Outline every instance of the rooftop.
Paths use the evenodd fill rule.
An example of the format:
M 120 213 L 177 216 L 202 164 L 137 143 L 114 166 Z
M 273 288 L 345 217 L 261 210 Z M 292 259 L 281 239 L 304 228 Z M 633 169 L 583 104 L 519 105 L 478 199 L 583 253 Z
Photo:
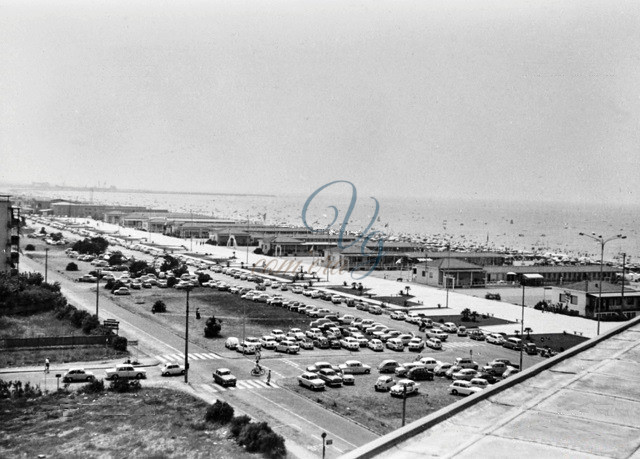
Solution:
M 487 273 L 502 273 L 513 272 L 517 274 L 524 273 L 541 273 L 564 272 L 600 272 L 600 265 L 568 265 L 558 266 L 536 265 L 532 266 L 485 266 L 484 268 Z M 620 268 L 618 268 L 607 266 L 603 266 L 603 272 L 609 273 L 614 272 L 621 272 Z
M 455 457 L 460 458 L 489 457 L 496 458 L 529 457 L 596 457 L 623 458 L 638 457 L 640 445 L 640 389 L 636 375 L 640 368 L 640 316 L 599 336 L 529 368 L 475 395 L 471 396 L 348 453 L 347 458 L 383 456 L 387 459 L 409 459 L 421 457 Z
M 600 289 L 599 284 L 601 284 L 597 280 L 588 282 L 585 281 L 568 284 L 562 286 L 561 289 L 576 290 L 591 293 L 599 293 Z M 604 281 L 606 282 L 602 282 L 602 293 L 620 293 L 622 289 L 621 284 L 614 284 Z M 625 292 L 634 292 L 635 290 L 633 287 L 626 285 L 624 287 Z

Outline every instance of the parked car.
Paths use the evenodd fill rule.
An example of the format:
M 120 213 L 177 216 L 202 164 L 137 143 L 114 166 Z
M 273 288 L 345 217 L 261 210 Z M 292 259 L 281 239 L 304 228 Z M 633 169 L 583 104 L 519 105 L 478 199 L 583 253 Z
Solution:
M 419 360 L 420 363 L 430 370 L 435 370 L 440 364 L 441 366 L 441 362 L 431 357 L 424 357 Z
M 378 365 L 378 369 L 380 373 L 394 373 L 396 367 L 400 366 L 400 365 L 396 360 L 392 360 L 388 359 L 389 360 L 384 360 Z
M 477 372 L 473 369 L 462 369 L 452 374 L 452 379 L 455 380 L 465 380 L 469 381 L 474 378 Z
M 298 341 L 298 343 L 301 349 L 309 350 L 313 350 L 314 348 L 314 346 L 313 341 L 308 338 L 301 339 L 303 340 Z
M 400 352 L 404 352 L 404 345 L 402 341 L 398 338 L 391 338 L 386 342 L 386 346 L 388 349 Z
M 73 368 L 66 371 L 62 377 L 63 383 L 86 382 L 94 381 L 95 377 L 91 371 L 86 371 L 82 368 Z
M 300 346 L 295 341 L 289 340 L 284 340 L 284 339 L 278 343 L 275 348 L 275 352 L 284 352 L 290 354 L 295 354 L 299 352 Z
M 146 379 L 146 371 L 141 368 L 136 368 L 132 365 L 128 364 L 119 364 L 113 369 L 109 369 L 105 370 L 105 379 L 109 380 L 124 379 Z
M 406 318 L 406 314 L 402 311 L 394 311 L 390 314 L 390 318 L 394 320 L 405 320 Z
M 331 348 L 331 342 L 326 337 L 322 336 L 314 339 L 313 338 L 313 343 L 314 347 L 316 347 L 320 349 L 327 349 Z
M 502 343 L 503 348 L 511 349 L 519 351 L 522 347 L 522 340 L 518 338 L 511 337 L 506 339 L 507 340 Z
M 412 380 L 417 381 L 423 381 L 421 380 L 432 381 L 434 378 L 434 373 L 428 369 L 424 367 L 416 367 L 411 369 L 406 373 L 405 377 Z
M 382 351 L 384 350 L 384 346 L 381 340 L 377 339 L 373 339 L 368 341 L 367 345 L 371 350 L 376 351 Z
M 442 344 L 440 340 L 436 338 L 429 338 L 431 339 L 427 339 L 425 343 L 427 347 L 428 347 L 432 349 L 441 350 L 442 348 Z
M 239 343 L 239 339 L 235 337 L 229 337 L 225 342 L 225 346 L 227 349 L 234 350 L 236 349 Z
M 391 387 L 390 392 L 391 396 L 403 396 L 406 394 L 407 396 L 418 393 L 418 389 L 420 384 L 416 382 L 409 379 L 403 379 L 398 381 L 395 385 Z
M 454 323 L 450 322 L 446 322 L 439 327 L 444 331 L 448 333 L 456 333 L 457 331 L 457 327 Z
M 262 348 L 267 349 L 275 349 L 278 343 L 273 336 L 269 335 L 265 335 L 261 337 L 260 342 Z
M 161 375 L 163 376 L 184 375 L 185 373 L 185 367 L 182 365 L 171 363 L 165 363 L 161 369 Z
M 115 295 L 130 295 L 130 292 L 128 288 L 126 287 L 121 287 L 112 292 Z
M 305 372 L 298 376 L 298 381 L 300 386 L 308 388 L 312 390 L 325 390 L 325 381 L 317 376 L 315 373 L 309 372 Z
M 486 380 L 489 384 L 493 384 L 497 382 L 498 382 L 498 380 L 494 374 L 483 371 L 478 371 L 476 374 L 475 379 L 482 379 Z
M 442 330 L 437 328 L 432 328 L 434 329 L 428 330 L 426 332 L 426 337 L 429 339 L 435 338 L 441 341 L 446 341 L 448 338 L 448 334 L 443 331 Z
M 452 368 L 453 364 L 447 362 L 443 362 L 438 365 L 434 368 L 434 374 L 437 376 L 445 376 L 446 372 Z
M 520 372 L 520 370 L 514 367 L 510 367 L 510 365 L 502 375 L 502 378 L 505 379 L 511 376 Z
M 468 381 L 459 380 L 453 382 L 449 387 L 449 392 L 454 395 L 471 395 L 477 392 L 482 391 L 482 388 L 473 385 Z
M 533 343 L 526 343 L 524 348 L 525 352 L 529 355 L 536 355 L 538 354 L 538 350 L 537 346 Z
M 471 330 L 473 331 L 469 332 L 469 338 L 473 340 L 482 341 L 484 341 L 485 340 L 485 336 L 483 332 L 479 330 Z
M 318 377 L 324 381 L 326 385 L 331 386 L 339 386 L 343 384 L 343 379 L 337 372 L 332 369 L 326 368 L 320 369 L 317 373 Z
M 385 392 L 390 390 L 395 384 L 395 380 L 390 376 L 379 376 L 374 386 L 374 390 L 377 391 L 383 391 Z
M 486 388 L 489 386 L 489 382 L 485 379 L 475 377 L 470 380 L 471 385 L 479 387 L 482 389 Z
M 503 335 L 497 333 L 493 333 L 486 336 L 486 342 L 489 343 L 494 344 L 501 345 L 506 341 Z
M 408 346 L 408 350 L 410 351 L 419 352 L 423 350 L 425 346 L 425 344 L 423 340 L 419 338 L 413 338 L 409 341 Z
M 231 386 L 236 386 L 237 378 L 233 375 L 232 375 L 230 370 L 226 368 L 219 368 L 213 372 L 213 376 L 214 382 L 224 387 Z
M 466 369 L 472 369 L 477 370 L 479 366 L 476 362 L 471 359 L 471 358 L 464 357 L 462 358 L 456 358 L 454 364 Z
M 354 360 L 349 360 L 342 364 L 338 365 L 343 374 L 369 374 L 371 371 L 371 367 L 358 361 Z
M 339 341 L 341 342 L 340 343 L 341 347 L 353 351 L 359 350 L 360 346 L 359 342 L 354 338 L 352 337 L 346 337 Z
M 315 362 L 315 364 L 311 365 L 306 368 L 306 371 L 309 372 L 315 373 L 322 369 L 331 369 L 335 371 L 339 371 L 340 370 L 339 366 L 335 365 L 332 365 L 331 363 L 323 361 L 319 361 L 321 362 Z
M 396 376 L 401 377 L 405 376 L 408 372 L 411 369 L 420 367 L 424 367 L 424 365 L 418 361 L 413 361 L 415 362 L 407 362 L 402 364 L 395 368 L 394 372 Z
M 460 326 L 459 328 L 458 326 L 457 335 L 459 337 L 465 337 L 469 335 L 465 326 Z

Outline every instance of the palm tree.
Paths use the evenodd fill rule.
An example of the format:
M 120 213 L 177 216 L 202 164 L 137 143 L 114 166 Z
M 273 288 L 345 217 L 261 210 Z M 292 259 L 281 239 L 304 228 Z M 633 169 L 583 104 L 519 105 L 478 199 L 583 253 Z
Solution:
M 469 321 L 469 318 L 471 314 L 471 310 L 468 308 L 466 308 L 461 311 L 462 319 L 462 321 Z
M 471 318 L 473 322 L 476 322 L 479 315 L 477 311 L 472 311 L 470 315 Z
M 527 340 L 531 340 L 530 335 L 531 331 L 532 333 L 533 331 L 530 327 L 526 327 L 523 331 L 527 333 Z

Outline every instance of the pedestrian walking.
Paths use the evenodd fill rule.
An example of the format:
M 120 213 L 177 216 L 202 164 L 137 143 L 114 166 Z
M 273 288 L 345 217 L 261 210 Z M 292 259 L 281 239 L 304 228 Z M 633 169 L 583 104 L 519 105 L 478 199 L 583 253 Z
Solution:
M 270 385 L 271 375 L 271 370 L 269 370 L 267 376 L 267 385 Z
M 200 319 L 201 317 L 199 310 L 199 308 L 196 308 L 195 314 L 196 318 L 196 319 Z
M 49 373 L 50 363 L 49 359 L 47 357 L 45 360 L 45 373 Z

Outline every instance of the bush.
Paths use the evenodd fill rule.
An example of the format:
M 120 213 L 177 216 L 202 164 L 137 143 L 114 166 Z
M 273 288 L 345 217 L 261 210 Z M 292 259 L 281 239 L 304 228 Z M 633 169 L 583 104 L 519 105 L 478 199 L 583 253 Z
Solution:
M 262 255 L 263 253 L 263 252 L 262 248 L 258 247 L 259 248 L 254 249 L 253 253 L 258 255 Z
M 248 415 L 242 415 L 241 416 L 235 417 L 231 420 L 230 432 L 234 437 L 238 437 L 245 426 L 250 423 L 251 419 Z
M 205 420 L 208 422 L 223 424 L 227 424 L 232 420 L 234 413 L 234 409 L 227 402 L 216 400 L 216 402 L 208 407 L 205 416 Z
M 127 339 L 128 338 L 118 336 L 114 337 L 111 344 L 114 349 L 118 351 L 125 352 L 127 349 L 128 342 Z
M 109 390 L 114 392 L 121 393 L 135 392 L 141 389 L 141 383 L 137 380 L 116 379 L 110 382 Z
M 73 262 L 69 262 L 66 267 L 66 271 L 78 271 L 79 269 L 77 264 Z
M 78 328 L 82 327 L 83 323 L 86 318 L 90 317 L 90 313 L 88 311 L 84 310 L 77 310 L 73 312 L 73 313 L 71 317 L 71 323 L 77 328 Z
M 238 438 L 238 443 L 246 448 L 247 452 L 261 452 L 267 457 L 275 459 L 286 457 L 286 450 L 283 437 L 277 434 L 270 428 L 266 422 L 248 423 L 242 430 Z
M 78 392 L 80 393 L 91 394 L 100 393 L 105 390 L 104 383 L 102 379 L 99 380 L 95 379 L 90 382 L 81 386 Z
M 98 316 L 94 315 L 90 315 L 86 317 L 85 318 L 82 323 L 82 329 L 85 334 L 89 334 L 100 326 L 100 322 Z
M 162 300 L 158 300 L 153 304 L 152 308 L 152 312 L 155 313 L 162 313 L 166 312 L 167 309 L 165 304 Z
M 170 289 L 171 288 L 179 282 L 177 278 L 172 276 L 167 278 L 167 285 Z
M 212 316 L 206 322 L 204 332 L 204 336 L 208 338 L 214 338 L 220 336 L 221 326 L 221 321 Z
M 108 241 L 101 237 L 96 237 L 92 238 L 86 238 L 83 240 L 78 241 L 72 246 L 73 250 L 81 254 L 101 254 L 106 250 L 109 245 Z
M 32 244 L 27 244 L 25 247 L 25 251 L 33 251 L 35 250 L 35 246 Z
M 198 275 L 198 281 L 200 285 L 201 285 L 206 282 L 208 282 L 211 280 L 211 276 L 209 274 L 205 273 L 202 273 Z

